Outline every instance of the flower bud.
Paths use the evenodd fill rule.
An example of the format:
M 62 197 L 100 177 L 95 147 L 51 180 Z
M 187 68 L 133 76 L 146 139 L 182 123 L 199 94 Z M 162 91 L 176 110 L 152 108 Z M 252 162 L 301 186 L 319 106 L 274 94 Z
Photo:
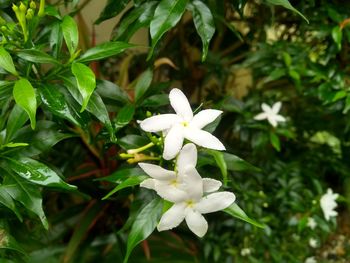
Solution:
M 18 11 L 18 7 L 14 4 L 13 4 L 12 8 L 15 13 Z
M 34 14 L 34 13 L 33 9 L 29 8 L 27 12 L 26 17 L 29 21 L 30 20 L 33 18 Z
M 19 5 L 19 10 L 24 13 L 27 11 L 27 7 L 21 2 L 20 7 Z
M 31 1 L 30 4 L 30 8 L 34 10 L 36 9 L 36 5 L 34 1 Z

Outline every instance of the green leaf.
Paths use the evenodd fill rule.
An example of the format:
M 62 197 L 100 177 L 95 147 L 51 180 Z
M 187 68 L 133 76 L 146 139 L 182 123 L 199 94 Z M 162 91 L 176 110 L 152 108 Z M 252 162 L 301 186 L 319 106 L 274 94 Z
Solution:
M 134 186 L 138 185 L 143 181 L 149 177 L 145 175 L 146 176 L 133 176 L 128 178 L 117 186 L 105 196 L 101 199 L 104 200 L 108 198 L 117 192 L 125 188 Z
M 260 172 L 261 170 L 235 155 L 228 153 L 224 152 L 223 154 L 227 167 L 228 170 L 235 171 L 245 171 Z
M 14 212 L 18 219 L 22 222 L 22 220 L 23 220 L 21 215 L 17 208 L 15 203 L 11 196 L 6 190 L 7 189 L 2 189 L 3 187 L 4 186 L 0 185 L 0 203 Z
M 127 104 L 119 111 L 114 121 L 117 130 L 118 130 L 127 125 L 133 118 L 135 112 L 135 108 L 133 105 L 129 104 Z
M 332 33 L 332 37 L 337 46 L 338 50 L 341 50 L 342 44 L 342 29 L 338 25 L 334 27 L 333 26 Z
M 15 105 L 10 114 L 7 122 L 6 131 L 6 135 L 5 142 L 10 142 L 16 135 L 16 134 L 21 127 L 25 124 L 29 117 L 27 113 L 19 105 Z
M 260 228 L 264 228 L 266 227 L 262 224 L 248 217 L 244 211 L 235 203 L 234 202 L 231 206 L 223 210 L 225 212 L 236 218 L 237 218 L 253 225 Z
M 113 100 L 124 104 L 129 102 L 129 98 L 127 93 L 121 88 L 114 83 L 111 82 L 106 80 L 98 80 L 97 82 L 97 86 L 96 90 L 99 95 L 104 98 Z
M 135 167 L 134 168 L 130 168 L 118 170 L 111 174 L 105 177 L 99 178 L 95 180 L 98 181 L 106 181 L 114 183 L 121 183 L 125 180 L 130 177 L 137 177 L 143 175 L 145 175 L 145 173 L 141 168 Z
M 171 104 L 170 103 L 168 94 L 157 94 L 146 98 L 142 103 L 141 106 L 146 107 L 158 107 Z
M 13 250 L 22 254 L 26 255 L 26 254 L 23 248 L 17 243 L 16 239 L 12 236 L 4 229 L 0 228 L 0 249 L 2 249 Z
M 63 19 L 61 26 L 63 35 L 65 41 L 71 57 L 73 56 L 78 46 L 79 38 L 79 34 L 77 25 L 75 21 L 72 17 L 66 15 Z
M 44 227 L 48 230 L 48 223 L 44 212 L 42 206 L 42 199 L 39 188 L 29 183 L 25 180 L 9 173 L 4 179 L 4 183 L 1 188 L 7 192 L 13 199 L 21 203 L 24 207 L 37 215 L 40 219 Z
M 17 76 L 18 74 L 15 68 L 11 55 L 2 47 L 0 47 L 0 67 L 4 68 L 4 69 L 12 74 Z
M 163 206 L 161 198 L 156 198 L 143 208 L 137 216 L 132 226 L 130 233 L 128 237 L 127 246 L 127 251 L 123 262 L 126 263 L 132 251 L 136 245 L 147 238 L 154 230 L 160 218 L 162 210 L 162 206 Z
M 202 60 L 203 62 L 206 58 L 208 51 L 209 43 L 213 36 L 215 32 L 215 26 L 213 17 L 211 12 L 207 5 L 202 2 L 198 0 L 195 0 L 188 5 L 190 11 L 192 12 L 194 24 L 196 29 L 198 33 L 201 38 L 203 45 L 202 56 Z
M 92 70 L 87 66 L 83 64 L 79 63 L 73 63 L 71 68 L 73 73 L 76 78 L 77 84 L 78 89 L 83 98 L 81 112 L 84 111 L 89 101 L 90 97 L 94 90 L 96 86 L 96 81 L 95 76 Z
M 44 105 L 48 108 L 51 113 L 59 117 L 66 119 L 70 121 L 74 124 L 78 126 L 80 126 L 79 122 L 73 117 L 71 110 L 65 99 L 64 95 L 63 94 L 59 92 L 57 87 L 49 84 L 44 85 L 46 86 L 40 86 L 38 90 L 41 97 L 41 99 Z
M 308 23 L 309 23 L 308 19 L 300 12 L 292 6 L 288 0 L 266 0 L 267 3 L 274 5 L 279 5 L 296 13 L 300 16 Z
M 16 102 L 16 103 L 26 111 L 30 119 L 32 129 L 35 129 L 36 121 L 35 115 L 36 115 L 37 102 L 36 99 L 35 91 L 31 84 L 27 79 L 23 78 L 21 78 L 15 83 L 13 91 L 13 95 Z
M 225 161 L 223 153 L 219 151 L 213 150 L 207 150 L 208 153 L 213 156 L 217 166 L 218 166 L 220 170 L 223 177 L 224 185 L 227 185 L 228 178 L 227 175 L 227 168 L 226 161 Z
M 117 28 L 116 35 L 112 38 L 116 40 L 121 40 L 128 41 L 133 35 L 137 31 L 141 28 L 149 25 L 154 15 L 155 8 L 158 3 L 157 1 L 149 1 L 151 2 L 146 2 L 139 6 L 124 14 L 122 18 L 120 23 Z
M 152 55 L 155 47 L 158 42 L 162 36 L 179 22 L 185 10 L 188 0 L 161 0 L 155 11 L 153 19 L 150 25 L 150 33 L 152 40 L 152 49 L 149 54 L 149 59 Z
M 22 58 L 24 60 L 35 63 L 48 64 L 54 64 L 59 65 L 60 63 L 55 59 L 46 53 L 39 50 L 33 49 L 28 49 L 26 50 L 21 50 L 17 53 L 18 57 Z
M 44 186 L 60 188 L 66 190 L 75 190 L 77 186 L 70 185 L 66 183 L 51 169 L 47 166 L 33 159 L 25 157 L 9 158 L 11 157 L 3 157 L 2 163 L 7 170 L 11 170 L 17 174 L 21 177 L 27 180 L 32 183 Z
M 273 147 L 279 152 L 281 149 L 279 137 L 274 133 L 272 132 L 270 132 L 270 141 Z
M 135 102 L 138 103 L 142 97 L 147 91 L 151 84 L 153 77 L 153 71 L 150 69 L 148 69 L 144 72 L 143 72 L 137 81 L 135 87 Z
M 130 0 L 117 0 L 119 1 L 112 0 L 108 0 L 107 4 L 106 5 L 101 13 L 99 17 L 95 22 L 95 24 L 98 24 L 106 20 L 116 16 L 122 11 L 123 11 L 126 6 Z
M 122 52 L 126 49 L 133 47 L 135 47 L 135 45 L 123 42 L 119 42 L 117 41 L 115 42 L 107 42 L 96 46 L 92 48 L 87 50 L 77 61 L 82 62 L 89 62 L 91 61 L 103 59 L 109 57 L 114 56 Z
M 131 149 L 135 149 L 145 145 L 149 143 L 149 141 L 146 137 L 137 135 L 129 134 L 131 135 L 127 135 L 118 140 L 118 144 L 124 149 L 126 150 Z

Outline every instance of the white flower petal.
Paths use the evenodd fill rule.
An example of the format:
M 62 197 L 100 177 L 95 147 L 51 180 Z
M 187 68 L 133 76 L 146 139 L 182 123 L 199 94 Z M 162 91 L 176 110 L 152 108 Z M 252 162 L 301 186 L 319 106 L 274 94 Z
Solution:
M 202 130 L 191 128 L 186 128 L 185 131 L 185 138 L 191 141 L 200 146 L 211 149 L 218 150 L 225 150 L 225 146 L 214 136 L 208 132 Z
M 274 127 L 276 127 L 278 124 L 276 120 L 275 121 L 275 116 L 268 116 L 267 119 L 270 124 Z
M 219 181 L 214 179 L 208 178 L 203 178 L 203 191 L 206 193 L 214 192 L 218 190 L 221 186 L 223 184 Z
M 285 122 L 286 121 L 285 117 L 284 117 L 281 115 L 277 115 L 274 117 L 277 122 Z
M 179 152 L 182 146 L 184 138 L 183 133 L 183 127 L 177 125 L 177 126 L 172 127 L 167 134 L 165 138 L 164 145 L 163 158 L 167 160 L 170 160 L 176 157 L 176 156 Z
M 235 200 L 236 199 L 234 194 L 230 192 L 217 192 L 204 197 L 196 204 L 195 209 L 202 214 L 214 212 L 225 209 L 226 208 L 232 204 Z
M 197 150 L 196 146 L 192 143 L 188 143 L 182 148 L 178 156 L 177 161 L 177 167 L 180 174 L 186 173 L 185 172 L 185 170 L 187 166 L 191 166 L 195 167 L 197 162 Z
M 267 119 L 267 114 L 265 112 L 261 112 L 263 113 L 258 114 L 255 116 L 254 117 L 255 120 L 262 120 Z
M 181 116 L 185 121 L 190 121 L 193 117 L 193 113 L 190 105 L 188 100 L 182 91 L 176 88 L 175 88 L 170 91 L 169 98 L 171 105 L 175 111 L 177 115 Z
M 265 103 L 262 103 L 261 107 L 264 112 L 269 113 L 272 111 L 271 107 Z
M 187 224 L 190 230 L 199 237 L 203 237 L 206 233 L 208 229 L 208 224 L 204 217 L 198 212 L 197 211 L 189 210 L 185 218 Z
M 176 203 L 178 203 L 188 199 L 188 193 L 183 190 L 181 190 L 179 186 L 170 182 L 166 182 L 158 181 L 155 184 L 155 191 L 156 189 L 158 195 L 164 199 L 171 202 Z
M 181 120 L 178 115 L 174 114 L 160 114 L 162 115 L 158 115 L 150 117 L 140 122 L 140 126 L 142 130 L 149 132 L 154 132 L 163 131 L 170 128 L 174 125 L 181 122 Z
M 275 102 L 277 103 L 273 104 L 272 108 L 272 112 L 276 114 L 280 111 L 282 104 L 281 102 Z
M 158 231 L 162 231 L 171 229 L 178 226 L 184 219 L 185 217 L 185 210 L 186 204 L 184 203 L 178 203 L 173 205 L 170 209 L 165 212 L 161 218 L 159 223 L 157 227 Z
M 187 166 L 184 175 L 181 175 L 183 179 L 184 185 L 184 190 L 187 192 L 189 199 L 193 199 L 197 201 L 201 199 L 203 195 L 203 183 L 202 178 L 194 166 Z
M 195 127 L 199 129 L 201 129 L 207 125 L 215 120 L 218 116 L 222 114 L 222 111 L 213 109 L 207 109 L 201 111 L 193 117 L 192 122 L 191 120 L 190 125 Z
M 141 181 L 140 187 L 143 187 L 149 189 L 155 190 L 155 179 L 154 179 L 148 178 L 150 179 L 145 179 L 142 183 Z
M 159 180 L 170 180 L 176 178 L 176 175 L 174 171 L 170 171 L 163 168 L 157 165 L 146 163 L 139 163 L 139 165 L 145 172 L 147 174 L 153 178 Z

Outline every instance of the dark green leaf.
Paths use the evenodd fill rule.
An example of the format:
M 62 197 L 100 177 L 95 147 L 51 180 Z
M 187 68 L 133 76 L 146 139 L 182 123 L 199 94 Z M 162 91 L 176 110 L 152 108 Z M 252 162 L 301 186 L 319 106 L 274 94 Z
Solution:
M 4 69 L 12 74 L 17 76 L 18 74 L 15 68 L 11 55 L 2 47 L 0 47 L 0 67 L 4 68 Z
M 235 155 L 228 153 L 224 152 L 224 158 L 226 162 L 227 168 L 228 170 L 235 171 L 247 171 L 258 172 L 262 170 L 254 166 Z
M 342 44 L 342 30 L 339 25 L 335 26 L 332 30 L 332 37 L 337 46 L 338 50 L 341 50 Z
M 157 94 L 146 98 L 142 103 L 141 105 L 144 107 L 158 107 L 171 104 L 170 103 L 168 94 Z
M 36 121 L 35 115 L 36 115 L 37 102 L 36 99 L 35 91 L 31 84 L 27 79 L 23 78 L 19 79 L 21 80 L 16 81 L 13 91 L 13 95 L 16 102 L 16 103 L 26 111 L 30 119 L 32 129 L 35 129 Z
M 162 36 L 179 22 L 185 10 L 188 0 L 161 0 L 155 11 L 154 16 L 151 22 L 150 27 L 150 33 L 152 40 L 152 49 L 148 57 L 152 56 L 154 48 Z
M 143 136 L 135 135 L 130 134 L 118 140 L 118 144 L 124 149 L 126 150 L 131 149 L 135 149 L 145 145 L 149 143 L 149 140 Z
M 14 212 L 19 220 L 22 222 L 22 217 L 16 206 L 14 201 L 11 196 L 6 190 L 1 188 L 4 186 L 0 185 L 0 203 L 8 208 Z
M 15 251 L 25 255 L 26 254 L 23 248 L 17 243 L 16 239 L 12 236 L 4 229 L 0 228 L 0 249 L 14 250 Z
M 76 50 L 78 46 L 79 36 L 78 28 L 76 23 L 74 19 L 73 18 L 69 16 L 65 16 L 63 19 L 61 26 L 62 27 L 62 31 L 67 47 L 71 56 L 73 56 L 73 55 Z
M 104 200 L 108 198 L 117 192 L 125 188 L 134 186 L 138 185 L 143 181 L 149 177 L 145 175 L 146 176 L 133 176 L 126 179 L 126 180 L 122 182 L 111 191 L 105 196 L 101 199 Z
M 101 97 L 108 99 L 114 100 L 120 102 L 124 104 L 129 102 L 129 98 L 126 92 L 118 86 L 115 84 L 109 81 L 105 80 L 98 80 L 97 82 L 97 86 L 96 90 Z
M 114 121 L 116 128 L 116 129 L 120 129 L 125 126 L 131 121 L 133 117 L 135 112 L 135 108 L 133 105 L 129 104 L 127 104 L 119 111 Z
M 198 33 L 201 38 L 203 45 L 202 56 L 202 60 L 203 62 L 206 58 L 208 51 L 209 43 L 213 36 L 215 32 L 215 26 L 212 14 L 209 8 L 202 2 L 198 0 L 195 0 L 188 5 L 188 6 L 193 15 L 193 19 L 196 29 Z
M 22 58 L 24 60 L 35 63 L 48 64 L 60 64 L 57 60 L 45 53 L 39 50 L 33 49 L 28 49 L 26 50 L 21 50 L 17 53 L 18 57 Z
M 44 186 L 55 187 L 67 190 L 75 190 L 77 186 L 70 185 L 66 183 L 51 169 L 47 166 L 33 159 L 25 157 L 9 158 L 11 157 L 4 157 L 2 162 L 6 169 L 7 170 L 11 170 L 23 178 L 27 180 L 32 183 Z
M 308 19 L 305 16 L 292 6 L 288 0 L 266 0 L 267 3 L 274 5 L 279 5 L 296 13 L 302 17 L 307 23 L 309 23 Z
M 108 176 L 97 179 L 95 180 L 100 181 L 106 181 L 114 183 L 121 183 L 129 177 L 145 175 L 145 173 L 141 168 L 135 167 L 136 168 L 131 168 L 118 170 Z
M 244 221 L 253 225 L 260 228 L 265 228 L 265 226 L 263 224 L 259 223 L 252 219 L 248 217 L 244 211 L 235 203 L 234 202 L 231 206 L 223 210 L 225 212 L 231 215 L 232 216 Z
M 227 168 L 226 161 L 225 161 L 223 153 L 219 151 L 213 150 L 207 150 L 208 153 L 213 156 L 216 164 L 219 168 L 223 177 L 224 185 L 227 185 L 227 179 L 228 181 L 227 172 Z
M 58 21 L 52 25 L 49 39 L 50 47 L 53 51 L 53 56 L 56 58 L 58 58 L 60 54 L 60 50 L 62 46 L 63 40 L 63 35 L 61 25 Z
M 105 58 L 114 56 L 122 52 L 126 49 L 133 47 L 135 47 L 135 45 L 123 42 L 119 42 L 118 41 L 114 42 L 107 42 L 96 46 L 86 51 L 77 61 L 82 62 L 88 62 L 90 61 L 103 59 Z
M 135 102 L 138 103 L 142 97 L 147 91 L 151 84 L 153 77 L 153 71 L 150 69 L 148 69 L 144 72 L 143 72 L 137 81 L 135 87 Z
M 96 86 L 96 83 L 95 76 L 92 70 L 87 66 L 83 64 L 79 63 L 73 63 L 71 68 L 74 75 L 76 77 L 77 85 L 79 91 L 82 96 L 82 105 L 81 112 L 84 111 L 89 101 L 90 97 L 94 90 Z
M 127 251 L 123 262 L 126 263 L 132 251 L 136 245 L 147 238 L 153 231 L 158 223 L 161 215 L 162 209 L 163 204 L 161 199 L 157 198 L 152 201 L 147 205 L 143 208 L 137 216 L 132 226 L 130 233 L 128 237 L 127 246 Z
M 117 0 L 119 1 L 112 0 L 108 0 L 105 7 L 104 8 L 99 17 L 96 21 L 95 23 L 98 24 L 106 20 L 116 16 L 122 11 L 123 11 L 126 6 L 130 0 Z
M 16 135 L 16 134 L 21 127 L 25 124 L 29 117 L 27 113 L 19 106 L 15 105 L 10 114 L 7 122 L 6 131 L 6 137 L 5 142 L 10 142 Z
M 270 141 L 273 147 L 279 152 L 281 149 L 279 137 L 274 133 L 272 132 L 270 132 Z

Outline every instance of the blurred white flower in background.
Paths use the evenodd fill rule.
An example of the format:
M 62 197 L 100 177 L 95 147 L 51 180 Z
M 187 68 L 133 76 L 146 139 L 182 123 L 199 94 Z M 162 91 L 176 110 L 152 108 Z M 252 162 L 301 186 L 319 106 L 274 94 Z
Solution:
M 251 254 L 251 249 L 249 248 L 243 248 L 240 253 L 241 253 L 241 256 L 247 256 Z
M 338 198 L 339 194 L 335 193 L 333 193 L 333 190 L 329 188 L 328 187 L 327 193 L 322 196 L 320 200 L 320 205 L 323 212 L 324 216 L 327 221 L 329 221 L 331 217 L 334 217 L 338 215 L 337 211 L 335 211 L 335 209 L 337 206 L 336 199 Z
M 310 237 L 309 242 L 310 247 L 315 248 L 318 246 L 318 241 L 316 239 L 312 238 L 311 239 Z
M 307 222 L 307 226 L 312 229 L 312 230 L 316 228 L 317 224 L 314 218 L 313 217 L 309 217 Z
M 307 258 L 306 258 L 304 263 L 317 263 L 316 259 L 314 258 L 316 257 L 309 257 Z
M 277 102 L 271 107 L 263 102 L 261 106 L 263 112 L 259 114 L 254 117 L 255 120 L 263 120 L 267 119 L 267 120 L 273 127 L 277 127 L 278 123 L 280 122 L 284 122 L 287 120 L 281 115 L 277 113 L 280 111 L 282 104 L 281 102 Z
M 203 110 L 199 112 L 194 116 L 189 102 L 184 94 L 181 90 L 175 88 L 170 91 L 169 97 L 171 105 L 177 114 L 163 114 L 150 117 L 140 122 L 141 129 L 148 132 L 163 132 L 165 136 L 163 158 L 167 160 L 174 159 L 182 147 L 184 139 L 186 139 L 200 146 L 216 150 L 225 150 L 224 145 L 213 135 L 206 131 L 202 130 L 205 126 L 214 121 L 218 116 L 222 114 L 222 111 L 218 110 L 210 109 Z

